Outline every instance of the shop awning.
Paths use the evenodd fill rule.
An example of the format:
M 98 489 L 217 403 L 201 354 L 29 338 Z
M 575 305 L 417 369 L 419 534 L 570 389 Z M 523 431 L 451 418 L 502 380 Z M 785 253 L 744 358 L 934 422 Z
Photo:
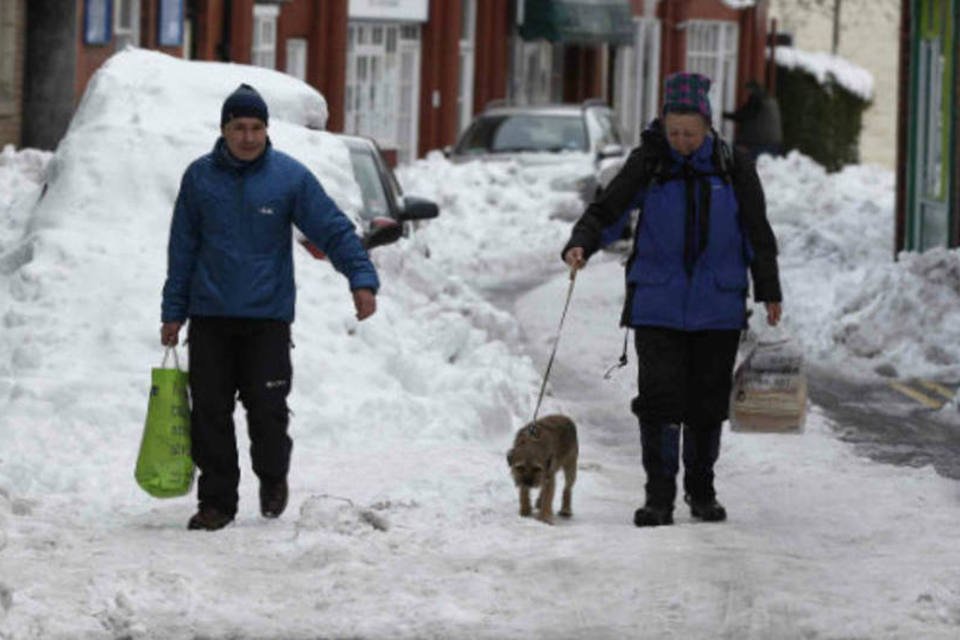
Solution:
M 606 43 L 620 45 L 631 44 L 633 39 L 633 22 L 629 0 L 524 0 L 523 21 L 519 28 L 520 36 L 525 40 L 545 39 L 549 41 L 574 44 L 595 44 Z

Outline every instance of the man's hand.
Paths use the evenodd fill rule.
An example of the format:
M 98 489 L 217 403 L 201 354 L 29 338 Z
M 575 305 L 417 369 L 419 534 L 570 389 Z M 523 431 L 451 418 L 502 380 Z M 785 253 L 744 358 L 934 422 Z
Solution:
M 577 270 L 581 269 L 585 266 L 586 262 L 584 255 L 584 249 L 581 247 L 571 247 L 564 255 L 564 260 L 572 270 Z
M 360 322 L 371 316 L 376 312 L 376 300 L 374 292 L 369 289 L 357 289 L 352 292 L 356 313 L 356 317 Z
M 767 321 L 770 326 L 776 326 L 779 322 L 782 316 L 782 304 L 778 302 L 765 302 L 765 306 L 767 314 Z
M 179 332 L 183 324 L 182 322 L 167 322 L 162 324 L 161 331 L 161 344 L 165 346 L 176 346 L 179 342 Z

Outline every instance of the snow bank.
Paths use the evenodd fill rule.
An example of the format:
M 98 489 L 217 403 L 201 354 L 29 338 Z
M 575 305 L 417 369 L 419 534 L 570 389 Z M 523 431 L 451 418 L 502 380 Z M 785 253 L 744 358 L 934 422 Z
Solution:
M 48 152 L 33 149 L 15 150 L 12 145 L 6 145 L 0 154 L 0 256 L 4 255 L 23 235 L 30 211 L 40 195 L 46 176 L 46 168 L 52 155 Z M 4 260 L 0 257 L 0 274 L 4 271 Z
M 568 178 L 571 168 L 568 164 L 548 165 L 527 165 L 514 161 L 475 161 L 459 164 L 450 163 L 438 152 L 431 152 L 426 158 L 399 169 L 398 176 L 408 191 L 436 200 L 444 214 L 423 233 L 432 246 L 432 255 L 438 263 L 470 279 L 472 285 L 483 287 L 500 287 L 520 276 L 525 278 L 559 267 L 559 252 L 569 234 L 569 221 L 577 219 L 583 210 L 583 203 L 574 191 L 557 191 L 556 185 Z
M 874 94 L 874 77 L 869 71 L 842 57 L 824 52 L 809 52 L 793 47 L 777 47 L 775 51 L 776 63 L 789 69 L 801 68 L 816 78 L 820 84 L 825 84 L 832 80 L 852 93 L 867 101 L 872 101 Z
M 769 215 L 778 238 L 785 300 L 785 327 L 803 341 L 812 364 L 840 369 L 850 376 L 892 375 L 901 377 L 920 376 L 949 381 L 960 380 L 960 290 L 956 285 L 960 250 L 933 250 L 922 254 L 904 253 L 894 262 L 894 177 L 891 171 L 873 166 L 851 166 L 831 175 L 811 160 L 795 152 L 784 158 L 761 157 L 758 168 L 766 190 Z
M 160 293 L 165 275 L 167 231 L 180 176 L 190 161 L 211 149 L 218 134 L 220 103 L 243 80 L 262 90 L 271 109 L 270 136 L 276 147 L 302 160 L 348 213 L 355 212 L 360 201 L 345 146 L 331 134 L 304 128 L 326 109 L 320 94 L 287 75 L 252 67 L 185 62 L 157 53 L 129 50 L 112 57 L 95 75 L 68 131 L 48 167 L 46 195 L 29 212 L 17 241 L 3 254 L 0 284 L 10 295 L 0 296 L 0 400 L 0 429 L 13 456 L 1 456 L 0 481 L 16 493 L 38 491 L 87 496 L 82 508 L 96 510 L 138 501 L 129 478 L 142 424 L 149 367 L 158 365 L 163 354 L 158 339 Z M 403 243 L 374 252 L 384 284 L 375 321 L 357 324 L 345 278 L 298 249 L 298 318 L 294 326 L 296 383 L 291 398 L 303 451 L 314 447 L 304 432 L 325 443 L 365 442 L 372 430 L 387 438 L 471 440 L 509 431 L 535 390 L 536 374 L 526 360 L 514 358 L 501 340 L 518 332 L 514 320 L 489 305 L 454 276 Z

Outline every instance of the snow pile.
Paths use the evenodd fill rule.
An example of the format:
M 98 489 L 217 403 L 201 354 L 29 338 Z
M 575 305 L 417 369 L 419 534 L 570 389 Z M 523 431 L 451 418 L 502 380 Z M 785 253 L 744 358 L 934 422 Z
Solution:
M 220 102 L 242 80 L 264 90 L 271 108 L 270 136 L 276 146 L 302 160 L 349 213 L 360 203 L 345 147 L 331 134 L 302 128 L 324 104 L 318 93 L 289 76 L 251 67 L 184 62 L 158 54 L 132 50 L 114 56 L 96 75 L 49 167 L 47 193 L 31 213 L 19 240 L 6 253 L 0 284 L 10 295 L 0 296 L 0 400 L 0 426 L 9 455 L 1 455 L 0 480 L 16 493 L 37 490 L 96 496 L 78 503 L 93 511 L 137 499 L 128 478 L 143 419 L 145 379 L 162 355 L 158 337 L 160 292 L 165 275 L 167 231 L 180 176 L 191 160 L 211 149 L 218 134 Z M 536 375 L 528 361 L 515 358 L 498 338 L 517 334 L 516 321 L 484 302 L 474 291 L 415 251 L 407 252 L 401 244 L 375 252 L 384 285 L 377 321 L 357 324 L 345 279 L 303 251 L 296 251 L 299 302 L 294 334 L 294 366 L 299 380 L 290 399 L 298 425 L 323 443 L 364 441 L 372 430 L 384 437 L 449 438 L 469 439 L 509 430 L 536 389 Z M 52 441 L 37 436 L 36 422 L 50 425 L 58 436 Z M 297 446 L 310 450 L 309 439 L 300 439 Z
M 901 253 L 899 264 L 889 263 L 867 273 L 860 288 L 842 296 L 839 323 L 833 330 L 833 341 L 855 356 L 879 363 L 874 369 L 893 376 L 930 376 L 951 381 L 960 379 L 960 250 L 950 250 L 931 249 L 923 254 Z
M 4 272 L 3 257 L 6 252 L 23 234 L 30 210 L 39 196 L 46 177 L 46 168 L 52 154 L 48 152 L 33 149 L 15 150 L 12 145 L 6 145 L 0 153 L 0 272 Z
M 450 163 L 438 152 L 431 152 L 427 157 L 399 170 L 398 176 L 407 191 L 435 200 L 444 213 L 423 232 L 431 246 L 432 256 L 439 264 L 469 278 L 472 285 L 484 287 L 501 286 L 521 275 L 526 278 L 556 269 L 559 264 L 559 253 L 569 234 L 569 220 L 578 218 L 583 210 L 583 203 L 574 191 L 558 191 L 556 187 L 571 172 L 568 164 L 522 164 L 517 161 L 475 161 L 459 164 Z
M 862 165 L 849 166 L 832 175 L 809 159 L 795 152 L 784 158 L 761 157 L 758 168 L 766 190 L 768 212 L 780 245 L 780 266 L 785 299 L 785 326 L 805 344 L 811 364 L 841 369 L 855 377 L 877 373 L 902 377 L 921 376 L 944 380 L 960 379 L 960 292 L 956 284 L 960 250 L 935 250 L 920 254 L 904 253 L 894 262 L 894 175 L 884 168 Z
M 842 57 L 824 52 L 809 52 L 793 47 L 777 47 L 775 51 L 776 64 L 789 69 L 799 68 L 807 72 L 816 78 L 820 84 L 826 84 L 831 81 L 835 82 L 857 96 L 868 102 L 873 99 L 875 82 L 873 76 L 869 71 Z

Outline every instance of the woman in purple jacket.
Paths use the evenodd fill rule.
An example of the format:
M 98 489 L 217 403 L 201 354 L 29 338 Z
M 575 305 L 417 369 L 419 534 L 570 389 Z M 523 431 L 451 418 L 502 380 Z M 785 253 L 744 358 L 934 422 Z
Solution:
M 765 303 L 769 325 L 780 322 L 781 296 L 776 257 L 776 241 L 767 220 L 763 192 L 753 164 L 746 156 L 733 152 L 710 127 L 709 78 L 693 73 L 675 73 L 667 79 L 663 119 L 653 121 L 617 176 L 578 221 L 561 255 L 571 268 L 580 269 L 600 246 L 604 229 L 613 226 L 631 206 L 640 208 L 632 253 L 626 267 L 627 295 L 621 322 L 634 330 L 638 364 L 638 393 L 631 406 L 640 423 L 643 466 L 647 477 L 645 504 L 634 512 L 637 527 L 672 524 L 681 454 L 684 466 L 683 489 L 693 517 L 707 521 L 725 520 L 726 510 L 716 499 L 713 468 L 718 457 L 722 422 L 726 419 L 734 364 L 741 330 L 745 327 L 748 272 L 752 275 L 754 300 Z

